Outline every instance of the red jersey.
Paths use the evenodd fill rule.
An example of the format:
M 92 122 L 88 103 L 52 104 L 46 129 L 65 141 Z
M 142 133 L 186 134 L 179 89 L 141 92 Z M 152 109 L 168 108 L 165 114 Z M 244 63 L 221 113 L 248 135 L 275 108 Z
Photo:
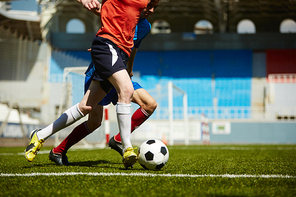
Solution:
M 102 26 L 99 30 L 96 35 L 110 40 L 113 42 L 121 49 L 130 56 L 131 50 L 133 46 L 133 39 L 135 31 L 136 26 L 140 17 L 141 13 L 148 3 L 148 0 L 103 0 L 102 4 L 101 15 L 101 22 Z

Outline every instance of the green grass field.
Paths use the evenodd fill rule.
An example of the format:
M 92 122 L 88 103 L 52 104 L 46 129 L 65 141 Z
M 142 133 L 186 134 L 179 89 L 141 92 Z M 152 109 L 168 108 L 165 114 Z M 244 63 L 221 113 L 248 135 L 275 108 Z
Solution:
M 125 170 L 118 153 L 110 149 L 82 150 L 71 150 L 67 153 L 69 160 L 76 166 L 57 166 L 48 159 L 49 147 L 43 147 L 33 162 L 27 162 L 23 154 L 24 148 L 0 148 L 0 170 L 1 174 L 0 181 L 0 196 L 286 196 L 296 196 L 296 145 L 214 145 L 206 146 L 200 145 L 198 146 L 169 146 L 170 156 L 168 164 L 160 171 L 151 171 L 145 170 L 137 163 L 132 170 Z

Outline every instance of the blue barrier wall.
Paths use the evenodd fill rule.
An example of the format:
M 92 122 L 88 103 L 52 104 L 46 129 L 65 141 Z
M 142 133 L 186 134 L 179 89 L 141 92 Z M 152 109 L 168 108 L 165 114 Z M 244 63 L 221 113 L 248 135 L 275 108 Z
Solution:
M 234 77 L 239 78 L 252 78 L 252 59 L 253 54 L 251 50 L 216 50 L 200 51 L 196 50 L 194 51 L 139 51 L 136 56 L 134 64 L 135 65 L 134 70 L 140 72 L 142 76 L 145 75 L 153 75 L 161 77 L 186 78 L 230 78 Z
M 140 71 L 141 76 L 150 75 L 161 77 L 184 78 L 248 78 L 252 77 L 252 63 L 253 54 L 252 50 L 205 50 L 201 51 L 196 50 L 192 51 L 138 51 L 134 63 L 134 71 Z M 86 51 L 68 51 L 62 56 L 57 52 L 53 52 L 52 55 L 53 59 L 58 63 L 60 67 L 71 66 L 71 63 L 62 62 L 65 56 L 69 55 L 83 60 L 88 62 L 91 61 L 90 53 Z

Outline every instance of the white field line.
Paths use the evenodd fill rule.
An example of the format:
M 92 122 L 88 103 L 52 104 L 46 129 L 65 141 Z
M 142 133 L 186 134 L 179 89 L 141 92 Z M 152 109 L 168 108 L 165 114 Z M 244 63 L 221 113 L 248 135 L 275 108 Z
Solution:
M 17 174 L 19 173 L 12 174 L 8 174 L 2 173 L 1 172 L 0 177 L 22 177 L 43 176 L 75 176 L 79 175 L 92 176 L 119 176 L 150 177 L 171 177 L 192 178 L 214 177 L 227 178 L 264 178 L 268 179 L 272 178 L 291 179 L 295 179 L 296 177 L 296 176 L 286 175 L 253 175 L 241 174 L 243 175 L 227 174 L 218 175 L 212 174 L 207 175 L 183 174 L 163 174 L 143 173 L 94 173 L 74 172 L 65 172 L 63 173 L 31 173 Z

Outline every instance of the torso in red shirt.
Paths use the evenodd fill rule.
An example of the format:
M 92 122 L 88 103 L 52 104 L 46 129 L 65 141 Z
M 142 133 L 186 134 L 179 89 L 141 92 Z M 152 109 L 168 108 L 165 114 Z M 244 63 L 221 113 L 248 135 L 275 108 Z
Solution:
M 135 31 L 136 26 L 140 17 L 142 10 L 148 5 L 148 0 L 103 0 L 102 4 L 101 17 L 101 22 L 102 26 L 97 33 L 96 36 L 107 38 L 113 42 L 126 53 L 130 56 L 131 50 L 133 46 L 133 39 Z

